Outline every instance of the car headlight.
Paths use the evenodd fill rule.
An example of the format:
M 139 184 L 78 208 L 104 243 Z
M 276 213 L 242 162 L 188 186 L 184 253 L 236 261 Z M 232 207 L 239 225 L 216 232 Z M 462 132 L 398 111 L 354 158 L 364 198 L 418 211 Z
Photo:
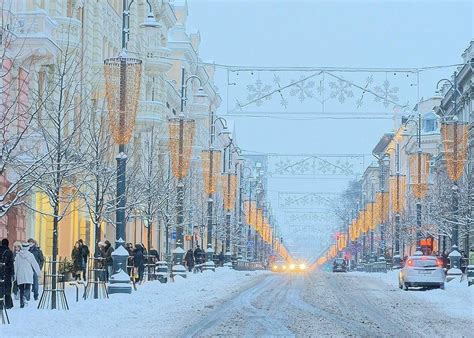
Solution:
M 300 268 L 301 270 L 305 270 L 307 268 L 306 264 L 300 264 Z
M 283 265 L 282 268 L 283 269 L 285 270 L 287 268 L 286 265 Z
M 290 264 L 290 270 L 294 270 L 295 268 L 295 264 Z
M 273 270 L 277 270 L 278 268 L 278 266 L 277 265 L 273 265 Z

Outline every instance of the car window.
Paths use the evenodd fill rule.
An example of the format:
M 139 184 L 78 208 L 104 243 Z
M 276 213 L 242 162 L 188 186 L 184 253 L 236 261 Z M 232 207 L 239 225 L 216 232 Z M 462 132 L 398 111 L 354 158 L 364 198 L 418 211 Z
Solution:
M 345 261 L 341 259 L 337 259 L 336 262 L 336 264 L 343 264 L 344 262 Z

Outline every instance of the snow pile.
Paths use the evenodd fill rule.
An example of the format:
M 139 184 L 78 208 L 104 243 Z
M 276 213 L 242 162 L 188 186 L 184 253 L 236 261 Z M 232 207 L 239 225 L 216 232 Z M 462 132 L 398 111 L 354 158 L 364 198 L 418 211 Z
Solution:
M 470 320 L 474 319 L 474 286 L 468 287 L 466 279 L 462 280 L 462 282 L 459 277 L 445 284 L 445 290 L 437 289 L 426 290 L 424 289 L 411 289 L 405 294 L 409 297 L 413 297 L 419 300 L 426 302 L 427 308 L 431 308 L 439 310 L 452 317 L 463 318 Z M 399 271 L 394 270 L 386 273 L 373 273 L 355 272 L 350 275 L 357 275 L 379 279 L 394 288 L 398 288 L 398 275 Z M 431 302 L 432 307 L 428 306 Z
M 15 301 L 15 307 L 8 311 L 11 324 L 2 326 L 0 330 L 3 337 L 28 336 L 107 336 L 115 335 L 122 336 L 175 336 L 182 333 L 182 328 L 201 314 L 205 314 L 220 303 L 232 296 L 232 294 L 262 278 L 268 272 L 262 271 L 249 272 L 224 269 L 217 269 L 215 273 L 197 274 L 188 274 L 188 279 L 178 278 L 179 282 L 162 284 L 157 281 L 147 282 L 142 285 L 137 286 L 138 290 L 129 295 L 116 294 L 107 299 L 96 300 L 92 299 L 75 301 L 75 290 L 69 287 L 67 291 L 70 310 L 64 311 L 36 310 L 37 302 L 30 301 L 28 306 L 23 309 L 19 309 L 19 301 Z

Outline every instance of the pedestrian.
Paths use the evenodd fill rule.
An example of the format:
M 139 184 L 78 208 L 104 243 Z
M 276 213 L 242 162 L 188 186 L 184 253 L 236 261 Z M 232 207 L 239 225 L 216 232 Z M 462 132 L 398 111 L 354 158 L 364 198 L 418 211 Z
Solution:
M 82 274 L 83 272 L 83 280 L 86 280 L 87 266 L 88 258 L 90 254 L 89 248 L 88 247 L 81 238 L 79 240 L 81 252 L 83 259 L 84 264 L 83 267 Z
M 4 283 L 3 284 L 3 288 L 0 292 L 0 296 L 3 296 L 4 300 L 4 304 L 6 309 L 11 309 L 13 306 L 13 301 L 11 296 L 12 288 L 12 282 L 14 274 L 14 263 L 13 254 L 9 247 L 9 243 L 8 239 L 4 238 L 1 242 L 0 251 L 0 262 L 4 264 L 0 268 L 0 276 L 3 276 Z
M 109 280 L 113 273 L 113 264 L 112 253 L 114 250 L 111 244 L 108 240 L 105 240 L 104 243 L 105 244 L 104 251 L 105 264 L 107 268 L 107 277 Z
M 219 266 L 221 266 L 222 267 L 224 263 L 225 257 L 223 251 L 221 251 L 218 257 L 219 261 Z
M 196 264 L 200 264 L 204 263 L 204 252 L 200 247 L 198 244 L 196 248 L 194 251 L 194 259 Z
M 75 280 L 81 280 L 81 272 L 83 272 L 84 267 L 84 263 L 83 256 L 81 250 L 81 245 L 79 241 L 78 240 L 75 244 L 71 254 L 72 262 L 73 266 L 72 273 Z
M 151 246 L 149 252 L 150 261 L 151 263 L 155 263 L 160 260 L 158 251 Z
M 39 276 L 40 272 L 40 268 L 33 254 L 28 251 L 29 247 L 28 243 L 23 243 L 15 242 L 15 248 L 16 254 L 14 264 L 14 269 L 15 279 L 17 283 L 20 294 L 20 308 L 24 308 L 25 304 L 30 300 L 30 287 L 33 282 L 33 274 L 34 270 Z
M 134 272 L 132 278 L 134 278 L 135 282 L 137 282 L 137 281 L 141 283 L 143 280 L 144 271 L 145 265 L 145 260 L 144 249 L 141 244 L 136 244 L 134 249 L 133 252 L 133 262 Z
M 194 266 L 194 258 L 192 249 L 189 249 L 186 253 L 184 259 L 186 266 L 187 267 L 189 272 L 191 272 Z
M 29 238 L 28 240 L 28 244 L 30 245 L 29 251 L 32 253 L 36 260 L 40 268 L 41 271 L 42 269 L 45 261 L 43 253 L 37 242 L 33 238 Z M 34 272 L 32 290 L 35 302 L 39 297 L 39 275 Z

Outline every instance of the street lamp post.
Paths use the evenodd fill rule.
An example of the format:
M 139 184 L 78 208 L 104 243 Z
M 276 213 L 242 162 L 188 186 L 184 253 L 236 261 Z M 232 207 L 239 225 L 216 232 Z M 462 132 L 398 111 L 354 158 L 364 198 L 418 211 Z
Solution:
M 110 278 L 109 293 L 131 293 L 130 279 L 125 271 L 128 254 L 123 245 L 126 239 L 126 221 L 125 217 L 126 199 L 126 157 L 125 146 L 129 141 L 133 133 L 140 91 L 142 60 L 127 57 L 127 43 L 129 36 L 130 8 L 134 1 L 123 0 L 121 45 L 122 49 L 118 57 L 104 60 L 104 69 L 106 94 L 113 137 L 114 141 L 119 147 L 119 153 L 116 158 L 117 162 L 117 186 L 116 209 L 116 249 L 113 255 L 114 273 Z M 159 23 L 155 20 L 149 0 L 147 0 L 149 11 L 147 17 L 141 27 L 146 28 L 160 28 Z
M 172 273 L 186 278 L 186 271 L 182 263 L 184 255 L 184 188 L 183 180 L 189 171 L 194 139 L 195 127 L 195 122 L 193 119 L 185 118 L 184 109 L 187 99 L 187 93 L 189 82 L 193 80 L 198 80 L 200 87 L 194 97 L 207 97 L 202 87 L 202 80 L 194 74 L 185 79 L 185 69 L 182 67 L 181 76 L 181 93 L 180 97 L 181 101 L 179 117 L 174 117 L 169 119 L 169 126 L 170 140 L 169 144 L 172 161 L 172 170 L 174 175 L 177 179 L 176 223 L 176 239 L 175 248 L 173 251 L 173 264 Z
M 458 121 L 457 112 L 457 98 L 463 94 L 459 91 L 457 81 L 457 74 L 455 71 L 454 76 L 454 83 L 447 79 L 442 79 L 437 83 L 437 88 L 441 82 L 448 82 L 451 86 L 452 93 L 453 111 L 449 116 L 443 115 L 444 120 L 442 124 L 441 131 L 444 147 L 447 171 L 448 176 L 453 183 L 452 190 L 452 221 L 453 225 L 452 238 L 452 249 L 449 255 L 450 263 L 450 268 L 447 273 L 450 279 L 462 274 L 460 267 L 461 255 L 458 250 L 459 240 L 459 225 L 458 221 L 459 213 L 459 192 L 458 181 L 462 178 L 467 155 L 468 143 L 468 128 L 467 124 Z M 451 117 L 451 121 L 447 120 Z
M 207 237 L 206 260 L 204 267 L 205 270 L 210 270 L 215 271 L 215 265 L 213 261 L 213 257 L 214 251 L 212 243 L 213 235 L 212 237 L 213 229 L 213 213 L 214 203 L 213 194 L 215 193 L 217 186 L 217 182 L 219 167 L 221 160 L 221 151 L 215 149 L 214 144 L 216 136 L 215 127 L 216 122 L 220 121 L 224 129 L 218 134 L 229 134 L 227 127 L 227 121 L 221 117 L 214 117 L 214 113 L 211 109 L 209 119 L 209 149 L 202 151 L 203 170 L 204 188 L 208 197 L 207 202 Z

